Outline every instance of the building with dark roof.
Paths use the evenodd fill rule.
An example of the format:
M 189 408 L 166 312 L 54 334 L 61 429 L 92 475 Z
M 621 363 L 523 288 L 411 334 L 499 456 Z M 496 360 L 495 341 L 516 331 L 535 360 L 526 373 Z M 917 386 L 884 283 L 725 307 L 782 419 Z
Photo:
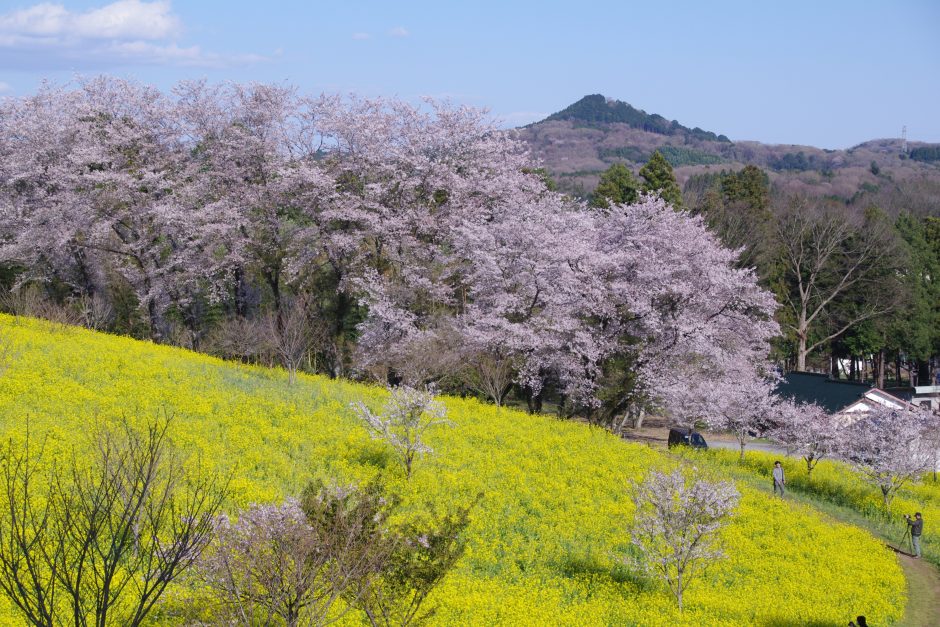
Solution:
M 814 403 L 822 407 L 831 414 L 864 413 L 877 406 L 887 406 L 899 409 L 912 408 L 911 404 L 905 400 L 865 383 L 832 379 L 828 375 L 803 372 L 792 372 L 785 375 L 777 390 L 780 395 L 800 403 Z

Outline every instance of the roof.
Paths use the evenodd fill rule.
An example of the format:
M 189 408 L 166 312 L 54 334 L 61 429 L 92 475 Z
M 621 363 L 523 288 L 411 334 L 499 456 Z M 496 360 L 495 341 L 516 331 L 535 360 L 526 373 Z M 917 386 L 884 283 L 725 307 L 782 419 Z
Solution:
M 860 399 L 868 391 L 873 387 L 869 384 L 850 381 L 834 380 L 823 374 L 800 372 L 792 372 L 785 375 L 777 388 L 777 392 L 782 396 L 801 403 L 816 403 L 830 413 L 837 413 Z
M 870 411 L 879 407 L 885 407 L 910 410 L 915 409 L 913 405 L 905 400 L 877 388 L 872 388 L 864 393 L 863 397 L 843 409 L 843 413 L 853 413 Z

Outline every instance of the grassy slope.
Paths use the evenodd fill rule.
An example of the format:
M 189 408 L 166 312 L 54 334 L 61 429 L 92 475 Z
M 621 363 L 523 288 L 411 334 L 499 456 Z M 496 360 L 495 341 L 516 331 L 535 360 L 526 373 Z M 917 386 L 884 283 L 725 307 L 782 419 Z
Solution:
M 189 463 L 236 472 L 232 507 L 294 495 L 315 474 L 355 480 L 382 473 L 392 489 L 402 493 L 406 509 L 445 508 L 485 494 L 473 517 L 467 554 L 436 596 L 439 623 L 512 624 L 846 624 L 862 601 L 877 624 L 888 624 L 902 612 L 904 581 L 895 558 L 866 532 L 829 524 L 807 507 L 772 500 L 756 490 L 742 486 L 744 496 L 736 518 L 725 534 L 729 559 L 709 569 L 706 582 L 694 583 L 687 596 L 687 611 L 680 619 L 663 589 L 634 578 L 616 557 L 628 546 L 624 530 L 633 514 L 626 487 L 629 479 L 640 479 L 649 467 L 674 464 L 664 455 L 585 426 L 454 399 L 447 400 L 453 428 L 436 431 L 429 441 L 436 453 L 421 461 L 412 480 L 407 483 L 381 443 L 371 441 L 349 412 L 349 403 L 358 399 L 379 407 L 384 393 L 371 387 L 306 376 L 290 387 L 283 372 L 234 365 L 185 351 L 28 320 L 0 317 L 0 333 L 12 341 L 16 357 L 0 381 L 0 435 L 21 437 L 28 415 L 33 432 L 48 435 L 51 451 L 88 446 L 88 423 L 129 415 L 145 418 L 166 411 L 174 413 L 173 440 L 190 455 Z M 194 591 L 176 588 L 161 613 L 166 623 L 179 623 Z

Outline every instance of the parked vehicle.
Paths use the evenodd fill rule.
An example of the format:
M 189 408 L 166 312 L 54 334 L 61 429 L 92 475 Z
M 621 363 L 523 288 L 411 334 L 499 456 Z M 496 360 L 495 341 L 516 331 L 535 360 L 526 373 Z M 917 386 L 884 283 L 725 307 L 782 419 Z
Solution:
M 701 434 L 691 429 L 679 428 L 671 428 L 669 432 L 668 441 L 668 445 L 670 448 L 674 446 L 690 446 L 693 448 L 708 449 L 707 443 Z

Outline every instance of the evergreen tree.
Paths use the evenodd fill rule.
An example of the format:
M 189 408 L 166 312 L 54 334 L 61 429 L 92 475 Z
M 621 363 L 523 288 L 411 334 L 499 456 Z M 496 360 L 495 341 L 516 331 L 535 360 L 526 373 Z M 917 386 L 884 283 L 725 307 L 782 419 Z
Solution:
M 682 196 L 672 167 L 660 152 L 656 151 L 651 155 L 650 159 L 639 172 L 644 181 L 642 188 L 644 192 L 650 192 L 658 194 L 675 209 L 682 209 Z
M 637 201 L 640 185 L 631 172 L 623 163 L 614 163 L 601 175 L 599 183 L 591 198 L 591 205 L 596 207 L 607 208 L 612 204 L 631 204 Z

